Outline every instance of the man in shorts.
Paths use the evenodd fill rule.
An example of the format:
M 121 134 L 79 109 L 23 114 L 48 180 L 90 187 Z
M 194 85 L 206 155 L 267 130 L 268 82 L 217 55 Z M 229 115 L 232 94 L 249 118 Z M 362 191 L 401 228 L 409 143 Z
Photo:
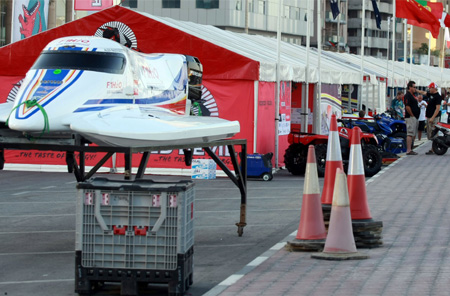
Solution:
M 419 93 L 428 95 L 428 105 L 426 109 L 426 114 L 427 119 L 426 121 L 427 125 L 426 130 L 427 128 L 427 137 L 430 141 L 432 137 L 432 133 L 435 128 L 436 123 L 440 121 L 440 116 L 441 114 L 440 109 L 442 101 L 442 97 L 438 92 L 436 83 L 432 82 L 429 86 L 429 91 L 427 92 L 422 91 L 418 90 Z M 434 150 L 433 152 L 432 148 L 425 154 L 430 155 L 434 155 Z
M 407 89 L 406 93 L 404 97 L 405 109 L 405 120 L 407 127 L 407 150 L 406 155 L 417 155 L 417 152 L 412 150 L 412 143 L 417 133 L 418 129 L 418 120 L 420 113 L 420 109 L 418 105 L 418 102 L 415 96 L 416 90 L 415 81 L 409 81 L 407 85 Z

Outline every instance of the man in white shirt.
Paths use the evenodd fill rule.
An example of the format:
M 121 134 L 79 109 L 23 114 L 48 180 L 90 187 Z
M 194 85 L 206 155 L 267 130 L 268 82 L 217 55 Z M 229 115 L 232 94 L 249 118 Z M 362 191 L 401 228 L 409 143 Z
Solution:
M 426 119 L 425 113 L 426 113 L 427 102 L 424 101 L 422 95 L 419 95 L 417 96 L 418 100 L 418 105 L 420 109 L 419 121 L 418 130 L 418 139 L 420 142 L 422 134 L 422 133 L 425 129 Z
M 445 99 L 442 102 L 443 105 L 446 106 L 447 106 L 447 123 L 450 124 L 450 90 L 447 90 L 447 94 Z

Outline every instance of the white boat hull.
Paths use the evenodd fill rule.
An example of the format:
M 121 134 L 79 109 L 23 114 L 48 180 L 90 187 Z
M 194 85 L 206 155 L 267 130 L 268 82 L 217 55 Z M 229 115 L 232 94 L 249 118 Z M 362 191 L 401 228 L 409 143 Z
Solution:
M 141 108 L 135 105 L 129 105 L 106 110 L 81 118 L 70 125 L 71 129 L 97 144 L 102 145 L 128 147 L 143 147 L 160 146 L 180 144 L 207 143 L 216 140 L 230 138 L 240 131 L 240 127 L 238 121 L 230 121 L 214 117 L 188 116 L 181 116 L 164 109 L 156 107 L 150 108 Z

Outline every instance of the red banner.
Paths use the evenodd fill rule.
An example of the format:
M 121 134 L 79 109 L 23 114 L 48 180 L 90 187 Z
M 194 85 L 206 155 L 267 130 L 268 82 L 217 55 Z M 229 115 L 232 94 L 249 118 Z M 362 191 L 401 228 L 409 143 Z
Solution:
M 272 82 L 259 82 L 258 93 L 258 113 L 257 132 L 257 136 L 256 153 L 265 154 L 270 152 L 274 153 L 275 129 L 275 107 L 274 103 L 275 93 L 275 88 L 276 84 Z
M 132 48 L 145 52 L 181 53 L 198 57 L 203 65 L 203 83 L 211 108 L 215 108 L 211 114 L 229 120 L 236 120 L 240 121 L 241 131 L 233 138 L 248 139 L 247 151 L 253 151 L 254 131 L 254 82 L 259 76 L 259 62 L 250 59 L 170 26 L 131 10 L 118 6 L 114 6 L 83 18 L 0 48 L 0 59 L 3 63 L 0 69 L 0 102 L 5 102 L 8 94 L 21 79 L 32 65 L 43 48 L 51 41 L 59 37 L 75 35 L 90 35 L 101 36 L 105 28 L 117 28 L 121 34 L 119 39 Z M 30 160 L 32 154 L 24 154 L 20 151 L 8 151 L 5 155 L 6 163 L 22 163 L 65 164 L 65 157 L 57 154 L 35 154 L 36 159 Z M 149 166 L 166 168 L 185 168 L 184 157 L 180 151 L 152 153 Z M 227 150 L 219 147 L 216 153 L 221 157 L 227 158 Z M 117 167 L 123 167 L 123 157 L 118 156 L 117 161 Z M 197 157 L 206 157 L 201 150 L 193 154 Z M 83 1 L 92 7 L 92 3 L 100 4 L 100 1 Z M 77 9 L 82 9 L 82 0 L 75 3 Z M 102 0 L 100 9 L 105 8 L 108 1 Z M 141 157 L 133 157 L 133 166 L 139 161 Z M 269 118 L 274 118 L 272 113 Z
M 66 153 L 58 151 L 48 151 L 28 150 L 24 151 L 20 150 L 5 150 L 5 163 L 22 164 L 28 164 L 51 165 L 65 165 Z M 105 153 L 85 153 L 85 162 L 86 166 L 94 166 L 100 160 L 101 160 Z M 75 158 L 79 165 L 79 153 L 75 153 Z M 103 166 L 108 167 L 112 166 L 111 165 L 111 160 Z

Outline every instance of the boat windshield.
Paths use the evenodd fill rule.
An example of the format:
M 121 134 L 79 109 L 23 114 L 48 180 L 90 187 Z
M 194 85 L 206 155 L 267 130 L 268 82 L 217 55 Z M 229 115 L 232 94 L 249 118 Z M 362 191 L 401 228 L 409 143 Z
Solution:
M 32 69 L 63 69 L 84 70 L 117 74 L 121 74 L 124 72 L 125 64 L 125 59 L 124 55 L 119 53 L 101 52 L 71 51 L 43 51 L 32 67 Z

